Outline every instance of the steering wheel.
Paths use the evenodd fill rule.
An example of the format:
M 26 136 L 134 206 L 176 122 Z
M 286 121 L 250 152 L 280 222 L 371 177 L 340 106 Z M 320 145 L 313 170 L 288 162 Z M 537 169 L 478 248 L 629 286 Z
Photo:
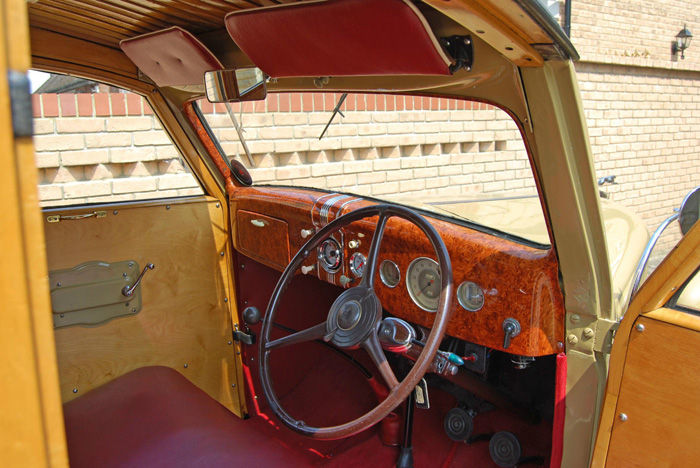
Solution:
M 283 273 L 271 297 L 263 323 L 259 345 L 259 370 L 263 392 L 273 412 L 287 427 L 305 436 L 322 439 L 336 439 L 352 436 L 379 422 L 405 400 L 424 375 L 432 362 L 444 335 L 451 311 L 453 283 L 450 259 L 444 243 L 435 228 L 413 210 L 395 205 L 380 204 L 357 209 L 336 219 L 318 231 L 296 254 Z M 377 367 L 390 391 L 388 397 L 368 412 L 352 421 L 332 427 L 313 427 L 291 417 L 282 407 L 273 389 L 269 361 L 271 351 L 293 344 L 322 339 L 340 348 L 349 349 L 364 348 Z M 438 308 L 431 331 L 427 339 L 423 350 L 406 378 L 399 383 L 384 354 L 378 336 L 378 331 L 382 317 L 382 306 L 374 289 L 380 246 L 387 223 L 390 217 L 401 217 L 417 226 L 427 235 L 437 255 L 442 284 Z M 378 215 L 378 220 L 367 257 L 364 275 L 358 285 L 344 291 L 332 305 L 325 322 L 302 331 L 271 341 L 271 332 L 282 296 L 293 277 L 294 273 L 319 245 L 337 231 L 353 222 Z

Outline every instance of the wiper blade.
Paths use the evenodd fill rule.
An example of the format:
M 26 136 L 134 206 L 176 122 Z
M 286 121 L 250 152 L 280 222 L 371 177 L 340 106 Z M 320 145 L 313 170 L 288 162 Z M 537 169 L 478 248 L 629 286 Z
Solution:
M 239 124 L 236 118 L 230 103 L 225 103 L 228 115 L 233 123 L 238 135 L 240 143 L 242 145 L 248 160 L 251 166 L 255 166 L 255 164 L 246 142 L 243 136 L 243 129 Z
M 347 96 L 347 93 L 344 93 L 340 98 L 333 112 L 333 113 L 325 127 L 322 133 L 319 137 L 319 140 L 321 140 L 328 129 L 333 120 L 338 113 L 343 117 L 345 117 L 343 113 L 340 110 L 340 108 Z

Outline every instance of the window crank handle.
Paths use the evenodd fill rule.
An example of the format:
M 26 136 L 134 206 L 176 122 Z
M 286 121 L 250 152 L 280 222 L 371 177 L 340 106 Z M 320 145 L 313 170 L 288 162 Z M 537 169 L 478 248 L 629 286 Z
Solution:
M 142 279 L 146 272 L 150 269 L 154 269 L 154 264 L 148 263 L 139 276 L 132 286 L 127 285 L 121 290 L 122 294 L 127 297 L 131 297 L 136 289 L 139 285 Z

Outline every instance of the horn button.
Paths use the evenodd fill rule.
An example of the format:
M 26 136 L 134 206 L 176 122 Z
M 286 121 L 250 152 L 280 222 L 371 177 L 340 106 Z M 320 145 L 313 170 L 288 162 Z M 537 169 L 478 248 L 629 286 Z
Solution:
M 330 310 L 326 324 L 326 340 L 341 348 L 354 348 L 364 341 L 381 316 L 378 312 L 382 309 L 378 298 L 372 289 L 359 286 L 347 290 L 337 298 Z

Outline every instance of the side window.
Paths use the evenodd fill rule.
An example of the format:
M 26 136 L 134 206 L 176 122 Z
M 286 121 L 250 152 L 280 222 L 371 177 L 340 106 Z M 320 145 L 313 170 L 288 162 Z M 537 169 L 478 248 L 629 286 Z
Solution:
M 139 95 L 117 88 L 65 75 L 33 73 L 34 144 L 39 175 L 39 195 L 41 205 L 45 207 L 153 199 L 203 194 L 202 189 L 153 113 L 146 99 Z

